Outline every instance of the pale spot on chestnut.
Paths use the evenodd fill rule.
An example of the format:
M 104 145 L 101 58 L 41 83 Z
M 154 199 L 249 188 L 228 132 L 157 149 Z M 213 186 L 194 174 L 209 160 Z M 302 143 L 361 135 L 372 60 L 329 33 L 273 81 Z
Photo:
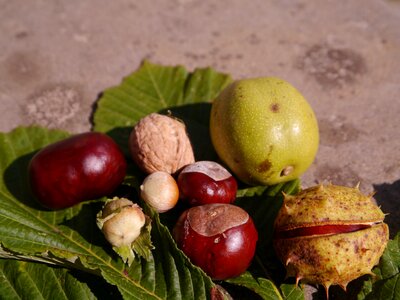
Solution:
M 218 181 L 227 179 L 232 176 L 228 171 L 219 164 L 215 162 L 211 161 L 200 161 L 195 163 L 194 163 L 187 166 L 182 170 L 181 174 L 188 173 L 195 173 L 195 172 L 204 174 L 216 181 Z
M 239 250 L 241 246 L 242 242 L 242 239 L 239 233 L 237 232 L 233 232 L 235 233 L 231 234 L 230 238 L 227 243 L 227 248 L 228 252 L 235 252 Z
M 226 204 L 209 204 L 195 207 L 189 210 L 187 217 L 190 225 L 193 230 L 200 234 L 204 236 L 213 236 L 219 234 L 223 234 L 227 230 L 233 227 L 239 226 L 248 222 L 249 216 L 246 211 L 237 206 Z

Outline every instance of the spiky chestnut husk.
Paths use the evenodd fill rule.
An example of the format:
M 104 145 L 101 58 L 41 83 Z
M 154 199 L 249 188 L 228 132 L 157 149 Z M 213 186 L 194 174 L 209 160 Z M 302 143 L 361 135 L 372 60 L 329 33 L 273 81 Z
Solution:
M 345 289 L 349 282 L 365 274 L 372 274 L 371 270 L 373 266 L 377 264 L 386 246 L 389 236 L 388 226 L 383 222 L 384 214 L 374 203 L 371 196 L 365 196 L 356 188 L 331 185 L 320 185 L 306 189 L 294 196 L 286 195 L 282 206 L 276 218 L 274 228 L 275 234 L 273 243 L 277 255 L 286 267 L 288 277 L 296 277 L 296 283 L 300 281 L 313 284 L 322 284 L 328 293 L 329 286 L 337 284 Z

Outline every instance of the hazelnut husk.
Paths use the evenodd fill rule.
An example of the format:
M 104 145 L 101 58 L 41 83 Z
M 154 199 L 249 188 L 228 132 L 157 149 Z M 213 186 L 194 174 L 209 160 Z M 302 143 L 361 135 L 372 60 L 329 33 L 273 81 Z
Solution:
M 129 144 L 131 155 L 134 161 L 144 172 L 149 174 L 158 171 L 163 171 L 171 174 L 175 173 L 183 167 L 195 161 L 193 149 L 185 127 L 184 123 L 172 117 L 155 113 L 153 113 L 141 119 L 134 127 L 130 135 Z
M 385 215 L 372 200 L 372 195 L 367 196 L 362 194 L 358 187 L 354 188 L 330 185 L 320 185 L 306 189 L 294 196 L 286 195 L 282 206 L 275 221 L 274 228 L 274 248 L 278 257 L 286 267 L 288 277 L 296 277 L 296 284 L 300 281 L 307 283 L 324 285 L 327 293 L 330 286 L 336 284 L 345 289 L 349 282 L 365 274 L 373 274 L 371 270 L 378 262 L 387 244 L 389 237 L 388 227 L 383 221 Z
M 154 249 L 151 240 L 151 219 L 143 213 L 141 207 L 128 199 L 115 197 L 107 200 L 102 210 L 98 212 L 96 219 L 97 225 L 104 235 L 106 239 L 113 247 L 113 249 L 122 259 L 126 263 L 130 266 L 135 258 L 136 255 L 140 256 L 147 260 L 150 259 L 151 250 Z

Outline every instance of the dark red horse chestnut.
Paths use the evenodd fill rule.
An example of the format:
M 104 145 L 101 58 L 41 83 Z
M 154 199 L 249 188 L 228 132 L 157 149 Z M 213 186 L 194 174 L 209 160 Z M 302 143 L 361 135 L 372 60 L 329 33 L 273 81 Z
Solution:
M 180 217 L 173 230 L 173 236 L 179 248 L 188 256 L 192 263 L 198 266 L 202 269 L 214 280 L 222 280 L 240 275 L 247 269 L 251 262 L 255 253 L 256 245 L 258 238 L 258 233 L 251 218 L 246 211 L 237 206 L 229 204 L 216 203 L 193 207 L 185 211 Z
M 224 167 L 217 163 L 212 161 L 198 161 L 183 168 L 179 175 L 177 180 L 181 199 L 186 202 L 191 206 L 215 203 L 231 203 L 236 199 L 237 183 L 235 179 Z
M 122 182 L 126 174 L 127 164 L 123 154 L 116 144 L 110 137 L 105 134 L 97 132 L 88 132 L 73 136 L 55 143 L 49 145 L 38 152 L 32 159 L 29 165 L 28 170 L 30 184 L 33 194 L 42 205 L 51 209 L 60 209 L 69 207 L 86 200 L 95 199 L 109 194 L 115 190 Z

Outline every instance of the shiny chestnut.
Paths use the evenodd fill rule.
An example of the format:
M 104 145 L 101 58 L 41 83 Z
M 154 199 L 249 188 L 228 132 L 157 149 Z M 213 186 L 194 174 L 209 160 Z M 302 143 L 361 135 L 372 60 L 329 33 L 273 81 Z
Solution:
M 214 280 L 222 280 L 237 276 L 244 272 L 249 266 L 255 253 L 258 234 L 253 222 L 248 213 L 236 205 L 215 203 L 192 207 L 184 212 L 180 217 L 173 230 L 173 236 L 179 248 L 188 256 L 192 263 L 198 266 L 202 269 Z
M 97 132 L 88 132 L 73 136 L 55 143 L 49 145 L 38 152 L 31 160 L 28 168 L 28 172 L 30 184 L 33 194 L 42 205 L 51 209 L 60 209 L 69 207 L 83 201 L 97 198 L 108 195 L 115 190 L 117 186 L 121 184 L 126 174 L 127 164 L 123 154 L 116 143 L 110 137 L 105 134 Z
M 237 183 L 235 179 L 224 167 L 217 163 L 212 161 L 198 161 L 183 168 L 179 175 L 177 180 L 179 189 L 180 197 L 182 200 L 192 206 L 215 203 L 231 203 L 236 199 Z

